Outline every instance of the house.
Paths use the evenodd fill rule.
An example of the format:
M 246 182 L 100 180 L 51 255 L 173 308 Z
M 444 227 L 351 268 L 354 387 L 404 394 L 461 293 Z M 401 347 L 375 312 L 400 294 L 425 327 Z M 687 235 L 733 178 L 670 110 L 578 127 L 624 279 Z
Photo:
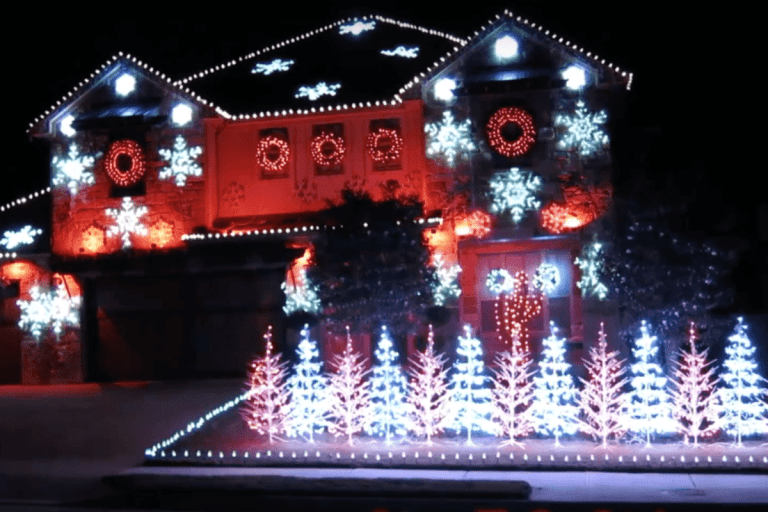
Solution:
M 272 323 L 279 339 L 285 328 L 283 281 L 300 287 L 295 278 L 322 227 L 316 216 L 346 188 L 365 190 L 375 198 L 410 193 L 425 202 L 425 218 L 441 219 L 425 229 L 430 250 L 448 265 L 461 264 L 455 322 L 474 325 L 492 355 L 510 341 L 509 325 L 499 331 L 499 290 L 520 315 L 529 314 L 532 350 L 554 320 L 576 348 L 610 311 L 584 262 L 597 235 L 610 228 L 611 175 L 610 124 L 619 114 L 633 75 L 530 21 L 506 12 L 467 39 L 379 16 L 339 21 L 188 76 L 172 79 L 129 55 L 116 55 L 30 125 L 30 135 L 48 140 L 51 151 L 51 186 L 34 199 L 51 202 L 50 254 L 39 263 L 18 252 L 0 262 L 6 331 L 12 331 L 20 313 L 16 300 L 27 301 L 37 280 L 77 311 L 78 321 L 59 323 L 59 332 L 51 334 L 51 318 L 39 336 L 68 337 L 72 351 L 60 357 L 76 360 L 67 379 L 110 380 L 233 374 L 256 352 L 262 331 Z M 510 285 L 522 270 L 543 296 L 526 314 L 526 290 L 516 297 Z M 19 278 L 20 264 L 41 270 L 33 277 Z

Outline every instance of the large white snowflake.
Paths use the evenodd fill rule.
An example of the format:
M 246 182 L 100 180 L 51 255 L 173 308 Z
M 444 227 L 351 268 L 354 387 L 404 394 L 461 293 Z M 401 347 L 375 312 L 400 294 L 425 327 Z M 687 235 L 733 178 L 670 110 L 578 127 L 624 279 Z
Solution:
M 106 210 L 106 214 L 116 220 L 116 225 L 110 227 L 107 232 L 107 236 L 121 235 L 124 249 L 131 247 L 130 234 L 146 235 L 148 231 L 146 227 L 141 222 L 141 218 L 148 213 L 148 208 L 143 205 L 135 205 L 130 197 L 124 197 L 120 209 L 114 209 L 110 208 Z
M 555 120 L 555 124 L 567 128 L 558 142 L 559 148 L 576 150 L 580 156 L 589 156 L 605 148 L 609 142 L 609 138 L 601 126 L 607 121 L 607 115 L 605 111 L 591 112 L 587 109 L 583 101 L 577 101 L 575 113 L 569 115 L 559 114 Z
M 535 210 L 541 207 L 541 202 L 537 199 L 536 195 L 542 187 L 543 183 L 540 177 L 528 171 L 523 171 L 515 167 L 507 171 L 495 174 L 489 182 L 491 190 L 492 202 L 490 209 L 492 213 L 498 214 L 506 212 L 510 213 L 513 222 L 517 223 L 521 221 L 526 211 Z
M 32 335 L 35 339 L 39 340 L 44 331 L 51 330 L 58 338 L 62 332 L 65 326 L 79 327 L 79 309 L 82 297 L 70 297 L 64 285 L 60 283 L 55 290 L 44 291 L 37 285 L 30 289 L 31 300 L 18 300 L 16 304 L 20 307 L 21 313 L 19 327 Z
M 42 229 L 36 229 L 29 225 L 27 225 L 17 231 L 5 231 L 4 236 L 0 241 L 0 245 L 5 246 L 7 250 L 11 250 L 17 247 L 34 243 L 34 237 L 38 235 L 42 234 Z
M 365 22 L 358 21 L 353 24 L 340 25 L 340 34 L 348 34 L 358 35 L 364 31 L 373 30 L 375 26 L 375 21 Z
M 269 75 L 275 72 L 280 72 L 287 71 L 296 62 L 293 60 L 285 60 L 278 58 L 270 62 L 260 63 L 256 63 L 255 67 L 251 71 L 251 73 Z
M 295 96 L 297 98 L 307 97 L 310 101 L 314 101 L 325 95 L 335 96 L 337 91 L 342 85 L 338 83 L 329 85 L 324 82 L 320 82 L 314 86 L 301 86 Z
M 534 275 L 532 282 L 535 288 L 540 289 L 544 294 L 548 295 L 555 291 L 559 285 L 561 280 L 558 268 L 554 264 L 543 262 L 537 269 Z
M 436 254 L 433 260 L 433 264 L 437 279 L 432 288 L 434 304 L 438 306 L 443 306 L 448 299 L 460 297 L 461 289 L 458 282 L 458 274 L 462 271 L 461 266 L 457 264 L 449 265 L 443 258 L 442 254 Z
M 604 264 L 602 246 L 598 241 L 587 245 L 583 248 L 581 256 L 575 259 L 574 264 L 580 268 L 581 273 L 581 277 L 576 284 L 581 290 L 583 296 L 592 295 L 597 296 L 599 300 L 604 300 L 608 293 L 609 289 L 600 279 Z
M 52 167 L 56 170 L 52 180 L 53 186 L 66 185 L 69 189 L 72 195 L 77 194 L 80 184 L 92 184 L 95 182 L 93 172 L 86 170 L 94 165 L 95 160 L 95 156 L 84 155 L 80 155 L 78 146 L 74 143 L 70 145 L 67 157 L 54 156 L 52 160 Z
M 441 122 L 429 123 L 425 125 L 425 131 L 428 137 L 426 154 L 431 157 L 438 156 L 443 158 L 449 166 L 453 166 L 457 157 L 468 158 L 472 151 L 476 151 L 476 147 L 471 136 L 471 121 L 466 119 L 463 123 L 457 124 L 454 119 L 453 114 L 449 111 L 445 111 Z
M 160 170 L 159 179 L 175 178 L 176 185 L 180 187 L 185 186 L 188 175 L 198 177 L 202 175 L 202 167 L 196 162 L 196 158 L 202 154 L 202 149 L 200 146 L 188 147 L 185 139 L 180 134 L 175 139 L 174 146 L 171 150 L 165 149 L 160 149 L 159 153 L 162 158 L 170 163 L 170 165 Z
M 281 286 L 285 293 L 286 297 L 286 302 L 283 309 L 287 316 L 298 311 L 303 311 L 308 313 L 317 314 L 321 312 L 321 302 L 317 294 L 317 286 L 309 281 L 304 270 L 298 272 L 295 286 L 287 281 L 283 282 Z
M 406 47 L 401 45 L 392 50 L 381 50 L 381 54 L 388 56 L 397 56 L 407 58 L 416 58 L 419 50 L 419 46 L 411 47 Z

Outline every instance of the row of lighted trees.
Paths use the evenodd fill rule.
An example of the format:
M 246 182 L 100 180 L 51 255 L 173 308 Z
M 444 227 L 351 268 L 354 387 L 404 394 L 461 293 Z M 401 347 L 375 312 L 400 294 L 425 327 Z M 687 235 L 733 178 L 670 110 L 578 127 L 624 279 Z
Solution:
M 553 323 L 550 336 L 543 340 L 542 356 L 536 368 L 530 353 L 510 351 L 497 354 L 491 377 L 485 373 L 481 343 L 466 325 L 457 347 L 457 359 L 449 371 L 446 356 L 435 352 L 431 326 L 426 350 L 416 353 L 405 372 L 397 362 L 398 357 L 387 329 L 383 327 L 375 354 L 375 364 L 369 369 L 366 360 L 353 350 L 349 333 L 344 353 L 333 356 L 330 373 L 323 373 L 317 346 L 305 325 L 297 350 L 298 360 L 291 374 L 279 354 L 273 353 L 271 327 L 266 335 L 266 353 L 252 362 L 249 374 L 245 416 L 249 426 L 273 442 L 287 437 L 301 437 L 313 443 L 316 434 L 324 432 L 345 437 L 349 444 L 362 433 L 383 438 L 388 443 L 404 438 L 409 432 L 429 443 L 446 430 L 465 435 L 469 444 L 474 434 L 503 436 L 503 444 L 522 445 L 521 440 L 532 433 L 553 438 L 558 445 L 561 437 L 582 432 L 606 446 L 609 440 L 641 439 L 649 445 L 655 436 L 678 434 L 694 444 L 724 430 L 740 446 L 744 437 L 768 433 L 768 393 L 755 363 L 755 350 L 746 332 L 747 327 L 741 318 L 729 339 L 720 376 L 706 352 L 697 350 L 695 328 L 692 323 L 688 341 L 671 376 L 666 377 L 656 362 L 657 338 L 650 335 L 644 322 L 632 349 L 635 362 L 628 367 L 608 346 L 602 325 L 596 346 L 589 349 L 589 357 L 584 362 L 589 374 L 579 391 L 565 359 L 565 338 L 559 338 Z

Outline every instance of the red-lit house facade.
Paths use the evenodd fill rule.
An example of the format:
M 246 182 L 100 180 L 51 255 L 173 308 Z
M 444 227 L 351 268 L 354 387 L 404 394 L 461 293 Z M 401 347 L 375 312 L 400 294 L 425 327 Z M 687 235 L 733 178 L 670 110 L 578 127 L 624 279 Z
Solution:
M 281 53 L 270 51 L 175 82 L 130 57 L 116 56 L 54 110 L 33 123 L 32 134 L 50 141 L 52 190 L 51 270 L 73 276 L 82 294 L 81 327 L 75 331 L 82 344 L 83 378 L 110 380 L 234 374 L 257 349 L 265 326 L 274 324 L 279 343 L 292 344 L 286 333 L 282 282 L 323 229 L 316 216 L 346 188 L 363 189 L 377 199 L 391 193 L 417 195 L 425 204 L 425 217 L 441 217 L 442 223 L 424 230 L 432 252 L 462 266 L 460 299 L 450 305 L 454 316 L 441 332 L 447 338 L 460 323 L 470 323 L 486 343 L 488 360 L 501 348 L 493 312 L 494 295 L 485 284 L 489 271 L 500 268 L 533 276 L 543 262 L 556 266 L 561 279 L 542 299 L 541 313 L 530 324 L 533 347 L 547 332 L 548 320 L 555 320 L 575 347 L 595 332 L 598 321 L 611 319 L 612 305 L 583 295 L 576 284 L 581 274 L 573 262 L 594 236 L 610 228 L 610 183 L 612 172 L 608 137 L 590 155 L 560 144 L 566 131 L 557 116 L 574 115 L 580 101 L 592 112 L 607 112 L 608 120 L 618 115 L 632 77 L 531 24 L 506 14 L 469 40 L 440 35 L 448 53 L 411 78 L 397 78 L 394 93 L 385 100 L 345 101 L 329 95 L 317 101 L 299 100 L 297 106 L 237 114 L 233 107 L 203 98 L 214 75 L 248 69 Z M 522 211 L 494 211 L 490 182 L 513 167 L 530 174 L 540 182 L 533 204 L 520 198 Z M 580 70 L 584 83 L 572 89 L 562 73 L 573 66 Z M 405 31 L 404 27 L 373 18 L 381 29 Z M 363 337 L 356 342 L 370 355 L 370 338 Z M 464 140 L 444 141 L 454 127 Z M 543 220 L 547 207 L 559 214 Z

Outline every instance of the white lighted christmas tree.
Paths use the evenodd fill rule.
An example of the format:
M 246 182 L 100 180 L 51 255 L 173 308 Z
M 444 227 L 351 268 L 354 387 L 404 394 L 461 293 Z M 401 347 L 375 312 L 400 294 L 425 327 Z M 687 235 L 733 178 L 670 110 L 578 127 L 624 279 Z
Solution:
M 329 403 L 329 416 L 328 431 L 335 436 L 346 436 L 350 447 L 353 443 L 353 436 L 361 431 L 370 421 L 371 414 L 370 399 L 370 389 L 366 377 L 369 372 L 366 368 L 367 362 L 362 356 L 353 350 L 351 337 L 347 327 L 347 341 L 344 353 L 340 355 L 335 355 L 331 364 L 333 370 L 329 377 L 327 392 Z
M 467 431 L 467 444 L 472 444 L 472 433 L 495 433 L 496 427 L 492 420 L 493 409 L 492 394 L 488 384 L 489 379 L 485 373 L 483 358 L 483 352 L 480 340 L 473 336 L 470 325 L 464 325 L 464 336 L 459 336 L 459 344 L 457 348 L 457 359 L 453 366 L 453 373 L 451 377 L 449 386 L 450 392 L 451 412 L 449 416 L 449 428 L 459 433 Z
M 555 437 L 555 446 L 560 446 L 559 440 L 561 436 L 573 434 L 577 431 L 578 408 L 576 404 L 577 392 L 572 375 L 569 373 L 571 365 L 565 361 L 565 338 L 557 337 L 558 329 L 553 322 L 550 322 L 550 336 L 543 340 L 542 360 L 539 365 L 538 376 L 534 377 L 534 401 L 532 406 L 536 425 L 535 430 L 539 433 Z
M 650 446 L 652 437 L 656 434 L 667 434 L 675 431 L 675 425 L 672 416 L 672 407 L 666 387 L 667 381 L 659 364 L 655 362 L 658 352 L 657 337 L 649 335 L 647 323 L 643 321 L 641 325 L 641 337 L 635 340 L 632 352 L 636 362 L 631 365 L 632 376 L 630 381 L 632 387 L 628 412 L 629 430 L 645 438 L 646 445 Z
M 697 338 L 695 325 L 692 321 L 689 329 L 688 346 L 686 350 L 681 350 L 679 354 L 680 360 L 675 369 L 671 381 L 673 386 L 670 392 L 673 403 L 673 415 L 677 423 L 677 429 L 685 436 L 686 444 L 690 439 L 696 446 L 700 437 L 710 437 L 720 429 L 720 417 L 722 413 L 719 396 L 715 389 L 719 380 L 715 376 L 716 368 L 711 366 L 715 361 L 707 361 L 707 348 L 701 352 L 697 351 L 695 342 Z
M 723 363 L 724 371 L 720 377 L 723 383 L 720 393 L 722 399 L 724 412 L 723 425 L 729 435 L 733 436 L 737 445 L 741 447 L 744 437 L 753 435 L 768 434 L 765 417 L 768 412 L 768 404 L 763 400 L 768 394 L 764 380 L 757 371 L 757 364 L 755 354 L 756 350 L 747 334 L 747 325 L 740 316 L 734 332 L 728 339 L 728 344 L 725 349 L 726 357 Z
M 301 332 L 301 339 L 297 348 L 298 363 L 294 365 L 294 373 L 288 380 L 287 385 L 291 398 L 287 413 L 287 434 L 291 437 L 302 436 L 310 442 L 314 442 L 314 434 L 322 432 L 325 428 L 328 403 L 326 390 L 327 386 L 327 379 L 321 372 L 322 364 L 319 360 L 319 352 L 316 341 L 311 340 L 309 326 L 305 324 Z
M 272 333 L 272 327 L 270 326 L 264 336 L 265 342 L 265 355 L 255 359 L 251 364 L 248 376 L 249 393 L 246 404 L 246 420 L 249 427 L 263 435 L 267 435 L 270 443 L 280 439 L 279 435 L 285 431 L 289 396 L 285 383 L 287 375 L 286 363 L 282 361 L 281 354 L 273 354 Z
M 375 361 L 370 382 L 372 414 L 371 422 L 365 430 L 370 434 L 384 437 L 387 444 L 391 443 L 394 436 L 402 436 L 406 434 L 409 428 L 408 409 L 406 403 L 406 379 L 402 369 L 397 360 L 399 355 L 394 346 L 386 326 L 382 326 L 382 331 L 375 354 Z
M 591 436 L 605 448 L 610 437 L 617 441 L 626 433 L 627 427 L 625 415 L 629 397 L 625 390 L 628 379 L 623 377 L 627 370 L 623 360 L 618 359 L 619 351 L 609 352 L 607 346 L 607 337 L 602 322 L 599 333 L 598 346 L 589 348 L 589 360 L 584 360 L 584 365 L 590 375 L 588 380 L 580 379 L 584 386 L 579 396 L 579 403 L 583 416 L 578 429 Z
M 494 410 L 493 415 L 500 427 L 501 431 L 507 438 L 501 445 L 510 445 L 523 446 L 519 439 L 525 437 L 533 431 L 535 424 L 532 407 L 534 388 L 532 377 L 536 373 L 532 368 L 533 362 L 529 353 L 523 353 L 515 351 L 505 351 L 496 355 L 493 383 L 493 398 Z
M 425 436 L 427 445 L 432 445 L 432 437 L 443 431 L 448 412 L 448 399 L 446 357 L 435 352 L 434 343 L 434 332 L 430 324 L 427 345 L 424 352 L 417 351 L 415 357 L 410 362 L 408 391 L 407 400 L 410 407 L 411 429 L 417 436 Z

